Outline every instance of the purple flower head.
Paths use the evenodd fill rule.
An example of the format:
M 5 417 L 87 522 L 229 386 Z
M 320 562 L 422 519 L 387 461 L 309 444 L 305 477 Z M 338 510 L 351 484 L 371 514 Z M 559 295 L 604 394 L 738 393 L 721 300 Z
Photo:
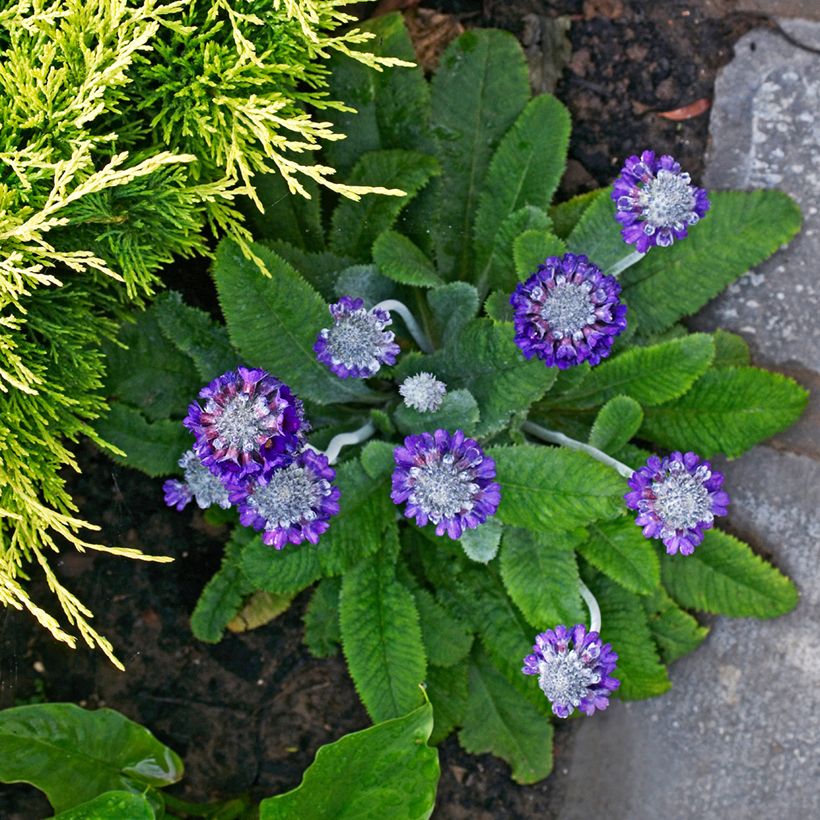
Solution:
M 609 643 L 603 645 L 597 632 L 587 632 L 585 626 L 579 624 L 570 629 L 561 625 L 537 635 L 532 654 L 525 657 L 522 672 L 528 675 L 537 675 L 539 686 L 552 704 L 552 713 L 561 718 L 568 718 L 577 709 L 587 715 L 608 708 L 610 694 L 619 687 L 620 681 L 612 677 L 618 657 Z
M 241 524 L 263 532 L 262 540 L 266 544 L 281 550 L 287 543 L 299 544 L 306 540 L 313 544 L 317 543 L 320 535 L 328 529 L 330 518 L 339 512 L 340 490 L 331 483 L 335 477 L 335 472 L 328 464 L 327 456 L 306 448 L 286 466 L 269 467 L 243 486 L 233 488 L 229 498 L 239 509 Z
M 328 366 L 332 372 L 341 378 L 367 378 L 377 373 L 382 364 L 393 365 L 400 351 L 393 332 L 384 329 L 393 323 L 389 312 L 381 309 L 366 310 L 362 299 L 343 296 L 339 301 L 328 306 L 334 321 L 333 327 L 320 330 L 313 348 L 318 360 Z
M 621 232 L 626 243 L 635 245 L 638 252 L 645 253 L 654 245 L 665 247 L 673 244 L 674 240 L 686 238 L 688 227 L 697 223 L 709 209 L 710 204 L 705 190 L 692 185 L 689 174 L 681 171 L 681 165 L 667 154 L 657 158 L 653 151 L 645 151 L 639 156 L 629 157 L 614 184 L 612 198 L 616 203 L 616 219 L 624 226 Z
M 647 464 L 634 472 L 628 483 L 632 491 L 624 496 L 627 506 L 637 511 L 636 524 L 642 527 L 644 536 L 663 540 L 667 554 L 691 555 L 704 538 L 704 530 L 712 528 L 716 515 L 725 515 L 730 500 L 728 494 L 721 489 L 724 479 L 722 473 L 712 470 L 709 462 L 703 461 L 693 452 L 676 452 L 662 459 L 654 455 L 648 459 Z
M 447 392 L 446 384 L 440 381 L 429 372 L 422 372 L 406 379 L 399 388 L 399 392 L 403 398 L 404 405 L 424 413 L 437 411 L 440 407 Z
M 567 253 L 562 257 L 550 257 L 524 282 L 517 286 L 510 299 L 514 312 L 515 341 L 527 360 L 537 355 L 549 367 L 568 368 L 587 361 L 593 366 L 609 355 L 615 337 L 626 328 L 626 307 L 618 298 L 621 288 L 615 277 L 605 275 L 584 256 Z
M 309 428 L 300 400 L 296 398 L 288 386 L 262 369 L 251 369 L 240 366 L 234 371 L 228 371 L 201 390 L 198 396 L 204 400 L 204 408 L 196 401 L 191 404 L 183 423 L 195 436 L 194 450 L 204 465 L 227 484 L 240 482 L 261 471 L 265 465 L 284 463 L 302 446 L 304 434 Z
M 459 539 L 464 529 L 474 529 L 495 513 L 500 501 L 500 486 L 493 481 L 496 474 L 494 460 L 486 456 L 475 440 L 466 437 L 460 429 L 451 434 L 439 428 L 434 434 L 426 433 L 405 437 L 404 446 L 395 447 L 394 454 L 396 466 L 392 476 L 392 501 L 397 504 L 407 502 L 404 512 L 406 517 L 415 519 L 420 528 L 431 522 L 436 525 L 436 534 L 440 536 L 446 532 L 451 539 Z
M 184 471 L 184 481 L 174 479 L 166 481 L 163 485 L 165 504 L 181 511 L 193 498 L 201 509 L 205 509 L 215 504 L 226 510 L 231 506 L 228 496 L 228 491 L 222 481 L 207 468 L 202 463 L 199 458 L 193 450 L 188 450 L 179 460 L 179 465 Z

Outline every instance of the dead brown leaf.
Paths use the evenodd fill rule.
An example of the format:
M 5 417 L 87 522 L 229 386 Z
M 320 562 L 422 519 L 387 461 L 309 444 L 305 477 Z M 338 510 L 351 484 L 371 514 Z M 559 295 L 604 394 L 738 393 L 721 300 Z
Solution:
M 451 41 L 455 39 L 465 31 L 464 27 L 454 16 L 437 12 L 429 9 L 421 8 L 406 14 L 405 21 L 416 52 L 418 62 L 426 72 L 432 72 L 437 68 L 439 60 L 444 51 Z
M 657 115 L 666 119 L 674 121 L 682 121 L 691 119 L 705 113 L 711 106 L 711 100 L 708 98 L 701 98 L 685 106 L 673 110 L 662 112 L 657 112 Z

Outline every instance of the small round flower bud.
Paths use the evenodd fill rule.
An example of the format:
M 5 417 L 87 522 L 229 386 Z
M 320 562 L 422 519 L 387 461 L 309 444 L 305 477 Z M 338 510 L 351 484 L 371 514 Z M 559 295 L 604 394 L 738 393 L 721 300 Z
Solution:
M 406 406 L 417 410 L 422 413 L 438 411 L 447 392 L 446 384 L 438 380 L 431 373 L 423 372 L 406 379 L 399 388 L 399 392 L 402 396 Z

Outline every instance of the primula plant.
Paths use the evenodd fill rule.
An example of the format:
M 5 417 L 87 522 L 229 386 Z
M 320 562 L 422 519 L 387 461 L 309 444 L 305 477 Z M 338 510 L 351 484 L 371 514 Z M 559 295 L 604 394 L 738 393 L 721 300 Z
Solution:
M 646 698 L 668 690 L 667 664 L 698 646 L 707 632 L 690 611 L 768 618 L 791 610 L 798 596 L 791 582 L 718 524 L 729 508 L 731 491 L 711 459 L 739 454 L 791 424 L 805 407 L 806 391 L 786 377 L 751 366 L 744 340 L 728 332 L 689 333 L 680 321 L 793 236 L 801 221 L 795 204 L 781 192 L 703 192 L 671 158 L 650 152 L 627 158 L 614 188 L 551 204 L 564 168 L 570 125 L 566 109 L 550 95 L 530 98 L 523 54 L 510 34 L 474 30 L 450 44 L 430 85 L 416 68 L 369 75 L 348 58 L 336 61 L 330 89 L 357 102 L 359 113 L 336 118 L 349 139 L 327 146 L 327 157 L 353 184 L 380 180 L 408 191 L 406 197 L 330 202 L 324 218 L 318 204 L 283 199 L 259 225 L 254 252 L 272 275 L 268 279 L 230 240 L 220 244 L 212 270 L 225 327 L 169 294 L 121 334 L 132 350 L 111 349 L 109 392 L 120 400 L 100 430 L 129 454 L 126 462 L 167 479 L 167 502 L 178 508 L 190 499 L 235 523 L 221 569 L 206 587 L 191 619 L 196 637 L 213 642 L 248 599 L 263 593 L 280 605 L 310 587 L 304 641 L 318 657 L 342 650 L 358 693 L 374 722 L 398 716 L 419 705 L 422 680 L 435 710 L 434 743 L 455 729 L 465 750 L 504 757 L 518 782 L 533 783 L 551 771 L 551 718 L 595 714 L 614 698 Z M 400 17 L 390 16 L 372 24 L 382 48 L 401 57 L 412 53 Z

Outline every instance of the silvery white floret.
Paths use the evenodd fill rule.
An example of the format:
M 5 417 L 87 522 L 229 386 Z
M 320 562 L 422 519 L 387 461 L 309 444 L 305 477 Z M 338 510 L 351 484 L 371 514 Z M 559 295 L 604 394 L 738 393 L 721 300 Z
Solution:
M 417 410 L 422 413 L 438 411 L 447 392 L 447 385 L 440 381 L 432 374 L 428 372 L 422 372 L 406 379 L 399 388 L 399 392 L 402 396 L 406 406 Z

